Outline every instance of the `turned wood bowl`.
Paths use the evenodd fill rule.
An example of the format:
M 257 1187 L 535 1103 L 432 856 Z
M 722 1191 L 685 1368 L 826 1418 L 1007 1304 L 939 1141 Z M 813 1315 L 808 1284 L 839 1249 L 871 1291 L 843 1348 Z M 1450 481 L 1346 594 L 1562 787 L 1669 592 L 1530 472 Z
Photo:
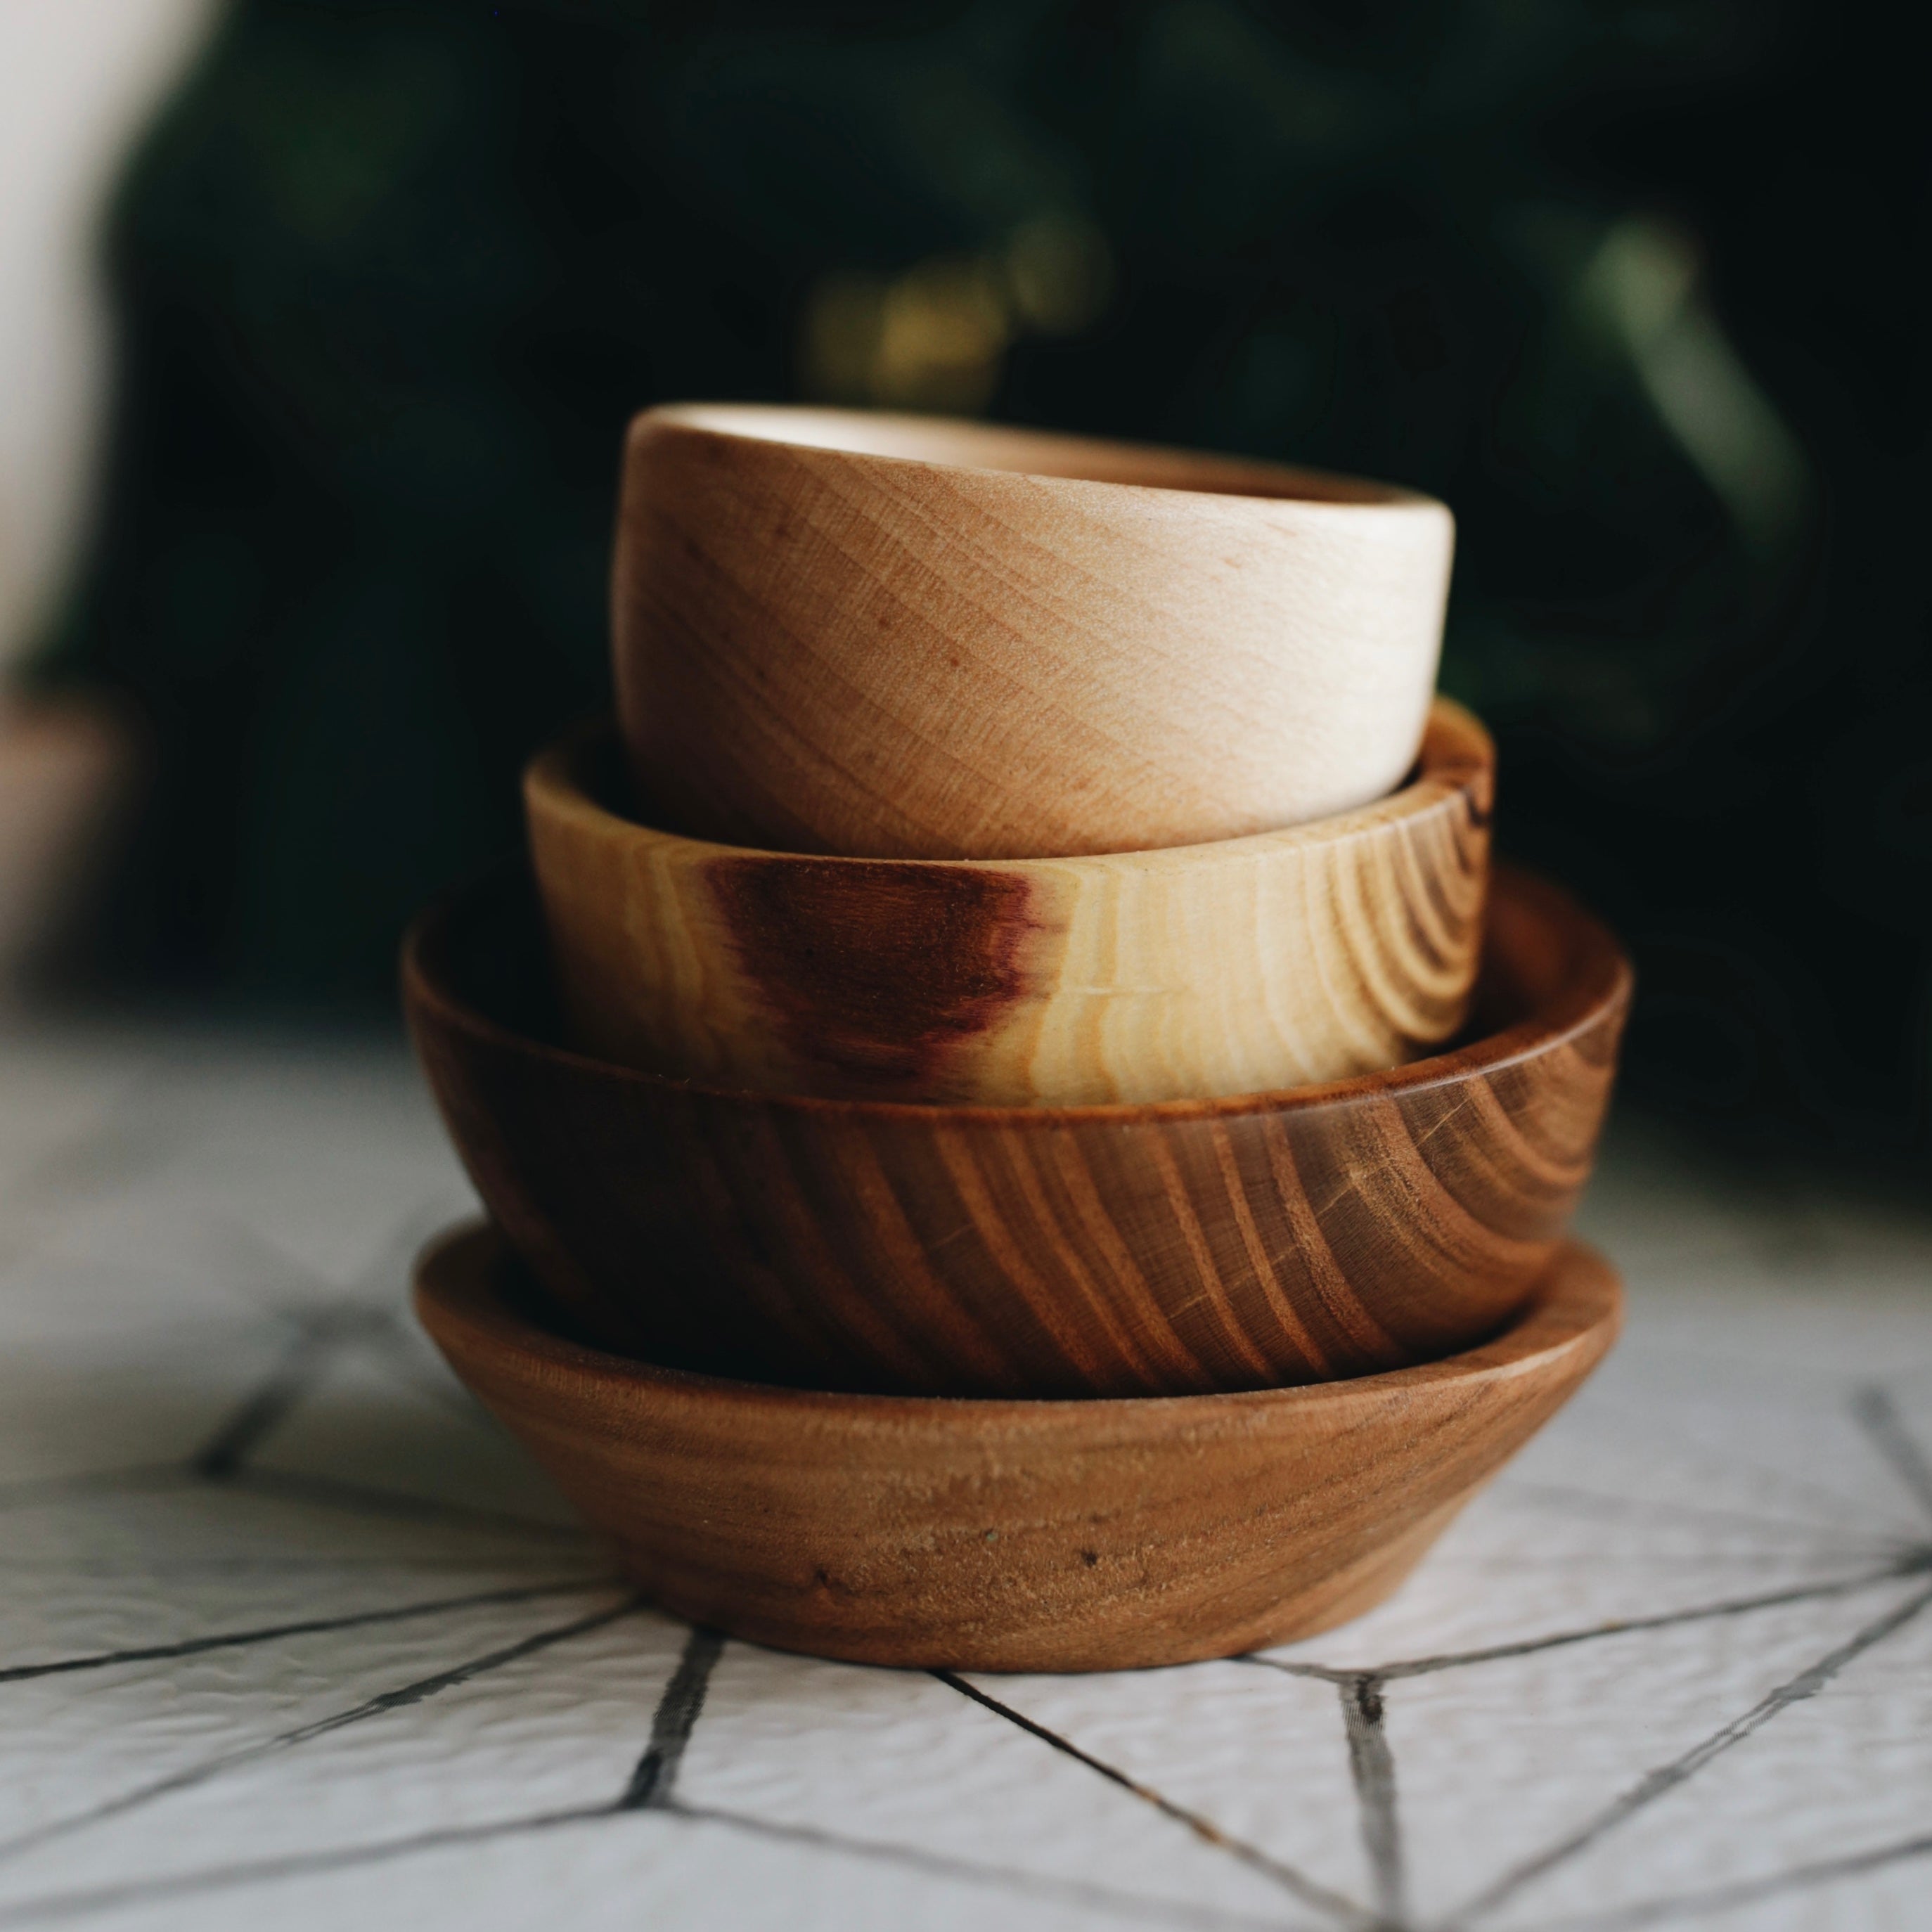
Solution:
M 524 1444 L 589 1522 L 615 1540 L 624 1567 L 664 1607 L 694 1622 L 772 1646 L 874 1664 L 1029 1672 L 1123 1669 L 1232 1654 L 1307 1636 L 1361 1613 L 1394 1591 L 1468 1498 L 1562 1406 L 1612 1346 L 1621 1322 L 1622 1291 L 1610 1268 L 1582 1246 L 1561 1248 L 1527 1307 L 1497 1336 L 1467 1353 L 1385 1375 L 1292 1389 L 1176 1398 L 1024 1402 L 830 1394 L 694 1376 L 596 1351 L 560 1336 L 532 1315 L 508 1248 L 494 1231 L 475 1227 L 445 1238 L 418 1266 L 418 1313 L 458 1376 Z
M 1353 809 L 1396 787 L 1415 758 L 1434 682 L 1453 544 L 1453 520 L 1442 504 L 1392 487 L 1250 460 L 945 421 L 819 410 L 691 404 L 646 411 L 632 424 L 625 459 L 612 588 L 618 715 L 653 822 L 716 842 L 787 851 L 883 857 L 1017 859 L 1145 850 L 1244 836 Z
M 1034 1396 L 1184 1394 L 1354 1376 L 1437 1358 L 1497 1331 L 1548 1266 L 1592 1160 L 1630 987 L 1630 973 L 1611 935 L 1564 894 L 1502 869 L 1493 883 L 1476 1040 L 1378 1076 L 1234 1100 L 1078 1108 L 946 1107 L 753 1094 L 640 1072 L 559 1047 L 537 914 L 523 878 L 472 890 L 419 921 L 404 945 L 404 1004 L 436 1099 L 482 1199 L 550 1294 L 580 1331 L 622 1352 L 672 1364 L 829 1388 Z
M 1468 712 L 1438 700 L 1412 783 L 1381 802 L 1306 826 L 1152 853 L 1004 862 L 840 859 L 756 852 L 655 830 L 627 816 L 622 761 L 608 727 L 576 732 L 534 760 L 524 781 L 531 848 L 566 1022 L 576 1044 L 629 1066 L 759 1092 L 1000 1106 L 1138 1103 L 1274 1090 L 1387 1069 L 1447 1040 L 1462 1025 L 1480 952 L 1494 762 L 1489 736 Z

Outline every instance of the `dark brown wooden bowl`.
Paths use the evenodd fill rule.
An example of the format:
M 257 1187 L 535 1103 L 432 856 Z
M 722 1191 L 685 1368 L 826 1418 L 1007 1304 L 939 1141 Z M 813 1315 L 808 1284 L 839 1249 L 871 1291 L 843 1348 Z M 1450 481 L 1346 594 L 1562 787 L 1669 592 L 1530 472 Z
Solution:
M 1364 1612 L 1394 1590 L 1468 1498 L 1566 1400 L 1611 1346 L 1620 1323 L 1622 1294 L 1613 1273 L 1587 1249 L 1564 1246 L 1526 1310 L 1495 1340 L 1446 1360 L 1347 1382 L 1240 1394 L 1076 1402 L 964 1401 L 802 1392 L 684 1374 L 586 1349 L 551 1334 L 521 1304 L 510 1252 L 495 1231 L 471 1228 L 432 1249 L 418 1269 L 418 1315 L 459 1376 L 526 1447 L 652 1597 L 674 1612 L 757 1642 L 869 1664 L 994 1670 L 1118 1670 L 1229 1654 L 1310 1635 Z
M 424 916 L 404 944 L 403 994 L 419 1053 L 464 1160 L 491 1214 L 578 1331 L 628 1354 L 813 1388 L 1001 1396 L 1173 1394 L 1267 1388 L 1376 1372 L 1438 1358 L 1498 1332 L 1547 1268 L 1592 1164 L 1631 985 L 1628 968 L 1610 934 L 1564 895 L 1521 874 L 1500 873 L 1492 890 L 1478 1039 L 1449 1053 L 1334 1084 L 1211 1101 L 1071 1108 L 998 1108 L 819 1100 L 725 1091 L 597 1061 L 561 1047 L 527 879 L 476 889 Z

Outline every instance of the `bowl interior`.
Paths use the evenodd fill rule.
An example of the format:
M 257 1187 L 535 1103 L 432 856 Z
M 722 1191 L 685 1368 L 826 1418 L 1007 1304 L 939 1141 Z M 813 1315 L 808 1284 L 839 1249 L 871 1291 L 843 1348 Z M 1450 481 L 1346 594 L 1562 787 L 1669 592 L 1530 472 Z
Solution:
M 860 458 L 1180 491 L 1353 506 L 1415 508 L 1441 514 L 1433 500 L 1396 486 L 1368 479 L 1192 450 L 890 412 L 754 404 L 693 404 L 662 406 L 637 419 L 642 432 L 686 430 L 740 440 L 837 452 Z

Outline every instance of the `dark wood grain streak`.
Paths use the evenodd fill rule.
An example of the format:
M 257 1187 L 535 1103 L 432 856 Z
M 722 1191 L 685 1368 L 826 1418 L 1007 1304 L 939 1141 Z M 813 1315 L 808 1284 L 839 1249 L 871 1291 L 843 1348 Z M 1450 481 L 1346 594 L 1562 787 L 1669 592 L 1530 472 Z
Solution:
M 1033 931 L 1028 878 L 1017 871 L 962 866 L 924 867 L 886 860 L 862 865 L 748 853 L 721 859 L 705 875 L 745 985 L 756 994 L 758 1020 L 772 1028 L 794 1060 L 820 1068 L 832 1090 L 916 1099 L 937 1082 L 950 1050 L 986 1030 L 1028 990 L 1022 962 Z
M 495 1232 L 473 1229 L 445 1242 L 419 1268 L 418 1312 L 458 1375 L 526 1445 L 652 1597 L 697 1624 L 777 1647 L 875 1664 L 980 1670 L 1116 1670 L 1235 1654 L 1309 1635 L 1363 1612 L 1394 1589 L 1472 1493 L 1562 1405 L 1612 1344 L 1622 1303 L 1615 1275 L 1588 1250 L 1562 1247 L 1528 1308 L 1496 1339 L 1468 1353 L 1392 1374 L 1281 1390 L 1154 1401 L 962 1402 L 814 1394 L 681 1374 L 586 1348 L 550 1333 L 525 1312 L 508 1250 Z
M 484 1200 L 545 1287 L 588 1336 L 652 1358 L 824 1388 L 1024 1396 L 1196 1393 L 1359 1375 L 1433 1358 L 1496 1331 L 1548 1265 L 1592 1164 L 1630 992 L 1630 972 L 1610 935 L 1562 894 L 1520 874 L 1504 874 L 1495 894 L 1484 1003 L 1491 1030 L 1454 1052 L 1354 1082 L 1224 1101 L 1069 1109 L 919 1106 L 771 1096 L 710 1089 L 597 1062 L 553 1045 L 535 910 L 523 884 L 475 891 L 425 917 L 405 947 L 404 996 L 418 1048 L 445 1116 Z

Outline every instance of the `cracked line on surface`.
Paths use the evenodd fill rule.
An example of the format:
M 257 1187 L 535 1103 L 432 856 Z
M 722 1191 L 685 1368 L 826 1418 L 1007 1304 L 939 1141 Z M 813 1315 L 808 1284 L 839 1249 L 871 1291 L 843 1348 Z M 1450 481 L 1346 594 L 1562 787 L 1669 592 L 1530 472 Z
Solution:
M 754 1815 L 673 1802 L 668 1814 L 696 1822 L 716 1822 L 768 1836 L 911 1867 L 938 1876 L 1018 1891 L 1034 1898 L 1062 1899 L 1166 1924 L 1193 1924 L 1204 1928 L 1252 1928 L 1252 1932 L 1292 1932 L 1292 1922 L 1222 1908 L 1207 1907 L 1080 1881 L 992 1866 L 921 1849 L 861 1839 L 759 1819 Z
M 54 1922 L 133 1905 L 153 1904 L 236 1887 L 348 1869 L 424 1852 L 608 1817 L 609 1807 L 592 1807 L 544 1814 L 466 1827 L 454 1827 L 372 1844 L 287 1856 L 32 1898 L 0 1907 L 0 1925 Z
M 242 1270 L 244 1279 L 257 1271 L 265 1255 L 272 1270 L 318 1292 L 308 1306 L 287 1305 L 251 1297 L 257 1309 L 296 1324 L 297 1332 L 278 1363 L 190 1460 L 190 1466 L 203 1476 L 216 1480 L 232 1475 L 315 1387 L 330 1362 L 344 1347 L 378 1328 L 393 1328 L 394 1318 L 388 1310 L 370 1306 L 368 1291 L 407 1269 L 409 1255 L 420 1243 L 412 1232 L 430 1210 L 419 1204 L 404 1213 L 364 1270 L 347 1285 L 331 1283 L 244 1220 L 225 1222 L 230 1239 L 259 1251 Z
M 164 1644 L 97 1653 L 34 1664 L 0 1666 L 0 1684 L 131 1664 L 183 1658 L 294 1636 L 402 1622 L 435 1613 L 611 1587 L 616 1580 L 608 1576 L 556 1580 L 541 1584 L 510 1586 L 400 1606 L 382 1608 L 182 1640 Z
M 1355 1674 L 1337 1685 L 1364 1851 L 1373 1890 L 1377 1920 L 1384 1925 L 1400 1926 L 1408 1923 L 1408 1887 L 1397 1803 L 1395 1764 L 1386 1729 L 1383 1682 L 1374 1672 Z
M 1744 1742 L 1786 1709 L 1822 1691 L 1846 1665 L 1916 1618 L 1932 1600 L 1932 1588 L 1911 1594 L 1799 1673 L 1768 1694 L 1750 1709 L 1678 1757 L 1646 1773 L 1635 1785 L 1562 1840 L 1510 1869 L 1450 1916 L 1446 1923 L 1460 1927 L 1490 1912 L 1528 1886 L 1592 1846 L 1631 1816 L 1686 1783 L 1714 1760 Z
M 84 1557 L 75 1561 L 0 1556 L 0 1576 L 152 1582 L 176 1578 L 221 1577 L 248 1581 L 387 1572 L 404 1576 L 420 1574 L 472 1574 L 485 1576 L 523 1570 L 554 1570 L 560 1552 L 493 1548 L 471 1552 L 348 1553 L 317 1556 L 148 1558 Z M 616 1581 L 615 1573 L 599 1573 L 595 1581 Z
M 1090 1754 L 1057 1732 L 996 1699 L 953 1671 L 938 1668 L 929 1673 L 940 1682 L 1080 1763 L 1184 1826 L 1203 1841 L 1273 1880 L 1302 1902 L 1329 1918 L 1352 1924 L 1363 1924 L 1368 1916 L 1359 1905 L 1246 1841 L 1230 1834 L 1212 1822 Z
M 696 1625 L 690 1631 L 677 1666 L 668 1682 L 653 1716 L 649 1742 L 616 1807 L 620 1810 L 663 1809 L 671 1804 L 683 1754 L 701 1712 L 711 1677 L 723 1651 L 725 1640 L 721 1632 Z
M 1608 1912 L 1546 1922 L 1545 1932 L 1636 1932 L 1637 1928 L 1688 1917 L 1700 1917 L 1872 1872 L 1932 1855 L 1932 1834 L 1926 1834 L 1833 1858 L 1794 1867 L 1756 1879 L 1742 1880 L 1700 1892 L 1648 1900 Z
M 238 1256 L 236 1287 L 259 1312 L 302 1325 L 339 1323 L 343 1342 L 362 1349 L 407 1388 L 472 1424 L 485 1421 L 484 1411 L 464 1390 L 444 1378 L 418 1372 L 418 1354 L 399 1306 L 390 1305 L 386 1292 L 409 1280 L 414 1258 L 452 1217 L 448 1208 L 420 1204 L 401 1215 L 368 1265 L 346 1284 L 327 1278 L 251 1223 L 238 1216 L 226 1216 L 220 1230 L 225 1242 Z M 279 1278 L 291 1293 L 250 1292 L 264 1274 Z M 373 1299 L 378 1289 L 385 1291 L 384 1300 Z
M 1932 1460 L 1906 1426 L 1888 1390 L 1880 1384 L 1868 1384 L 1855 1392 L 1852 1412 L 1867 1438 L 1928 1520 L 1932 1520 Z
M 637 1808 L 604 1804 L 416 1834 L 407 1838 L 214 1868 L 146 1882 L 136 1881 L 44 1896 L 0 1906 L 0 1926 L 60 1922 L 122 1907 L 375 1865 L 415 1856 L 583 1825 L 608 1824 L 638 1816 Z M 710 1824 L 982 1888 L 1082 1906 L 1129 1919 L 1200 1928 L 1200 1932 L 1296 1932 L 1292 1922 L 1270 1916 L 1198 1906 L 1084 1882 L 1020 1871 L 921 1850 L 760 1819 L 748 1814 L 674 1803 L 646 1811 L 655 1819 L 686 1824 Z
M 195 1786 L 233 1768 L 295 1748 L 362 1721 L 416 1704 L 511 1664 L 602 1628 L 644 1606 L 641 1599 L 632 1598 L 612 1607 L 542 1631 L 460 1664 L 361 1702 L 353 1706 L 257 1742 L 208 1758 L 80 1812 L 68 1814 L 0 1841 L 0 1859 L 8 1858 L 134 1810 L 174 1792 Z
M 1932 1570 L 1932 1550 L 1914 1552 L 1883 1568 L 1850 1576 L 1642 1617 L 1610 1620 L 1594 1626 L 1490 1647 L 1352 1669 L 1250 1652 L 1232 1660 L 1304 1678 L 1339 1684 L 1364 1675 L 1390 1682 L 1494 1661 L 1507 1660 L 1600 1639 L 1712 1620 L 1875 1588 Z
M 188 1459 L 192 1473 L 208 1481 L 227 1480 L 242 1471 L 248 1456 L 292 1412 L 318 1380 L 341 1339 L 329 1324 L 310 1322 L 300 1329 L 268 1376 L 225 1417 L 203 1445 Z

